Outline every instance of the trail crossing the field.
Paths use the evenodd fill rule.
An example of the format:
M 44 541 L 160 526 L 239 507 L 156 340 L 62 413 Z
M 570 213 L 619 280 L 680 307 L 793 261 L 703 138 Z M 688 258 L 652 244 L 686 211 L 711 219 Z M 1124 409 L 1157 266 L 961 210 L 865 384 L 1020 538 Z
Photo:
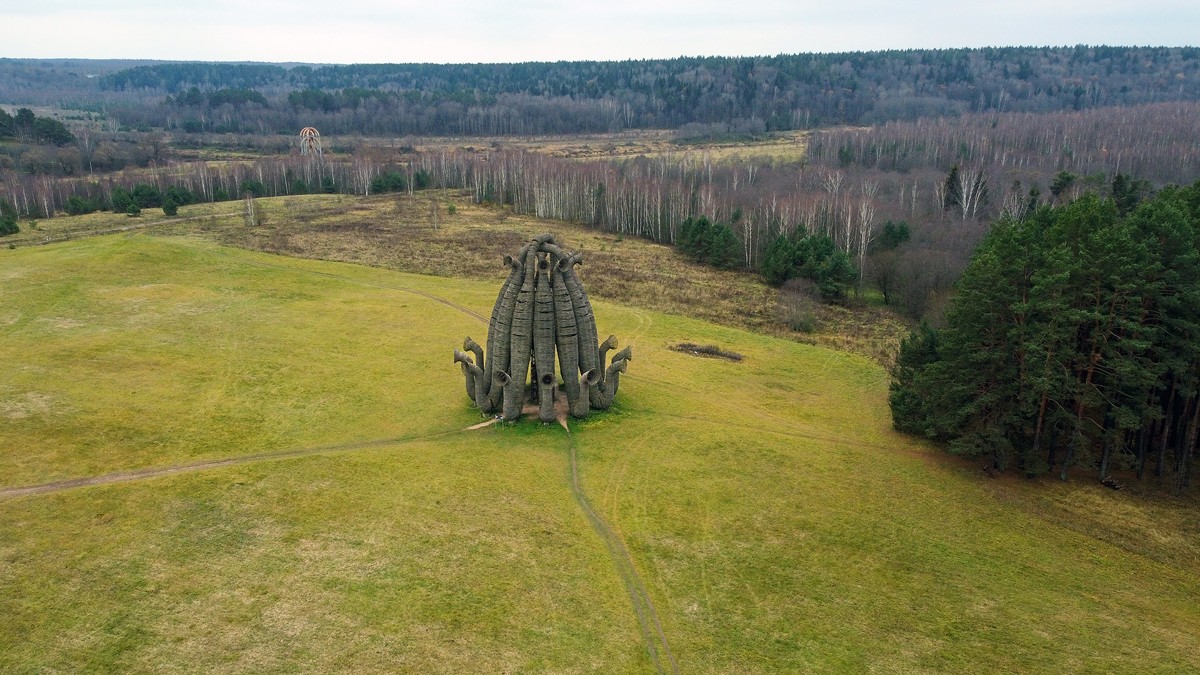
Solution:
M 259 462 L 394 446 L 434 439 L 462 432 L 462 428 L 412 436 L 405 436 L 359 442 L 283 450 L 171 465 L 131 470 L 24 486 L 0 488 L 0 499 L 57 492 L 77 488 L 127 482 Z

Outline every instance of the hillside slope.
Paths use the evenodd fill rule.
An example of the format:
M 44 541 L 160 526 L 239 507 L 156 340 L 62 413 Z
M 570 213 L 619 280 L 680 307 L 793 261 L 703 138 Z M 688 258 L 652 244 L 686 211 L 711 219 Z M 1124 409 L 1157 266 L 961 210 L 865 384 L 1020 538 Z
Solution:
M 681 672 L 810 670 L 1175 671 L 1200 668 L 1192 639 L 1200 629 L 1194 511 L 1083 485 L 1014 484 L 1000 499 L 987 479 L 892 431 L 886 408 L 886 372 L 862 357 L 641 309 L 596 302 L 599 329 L 634 346 L 635 359 L 613 409 L 565 431 L 531 422 L 465 431 L 481 417 L 470 408 L 449 352 L 466 334 L 481 339 L 497 285 L 247 252 L 193 239 L 118 235 L 0 253 L 6 300 L 0 311 L 0 651 L 15 669 L 169 670 L 649 671 L 676 662 Z M 1179 524 L 1174 531 L 1146 531 L 1145 542 L 1111 541 L 1058 517 L 1077 507 Z M 620 550 L 610 550 L 581 505 L 592 505 L 624 547 L 657 617 L 671 657 L 647 650 L 655 641 L 633 610 Z M 179 470 L 106 484 L 17 495 L 14 488 L 153 467 Z M 669 350 L 680 341 L 718 344 L 746 357 L 738 364 Z M 572 455 L 585 502 L 572 495 Z M 223 466 L 185 466 L 225 458 L 243 459 Z

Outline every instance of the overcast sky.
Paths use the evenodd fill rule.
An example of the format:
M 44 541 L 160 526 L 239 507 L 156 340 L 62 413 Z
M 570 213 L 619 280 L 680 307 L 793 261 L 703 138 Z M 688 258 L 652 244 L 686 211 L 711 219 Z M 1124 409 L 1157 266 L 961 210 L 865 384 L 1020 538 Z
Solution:
M 1200 43 L 1200 3 L 1195 0 L 929 0 L 923 3 L 893 0 L 601 0 L 582 4 L 561 0 L 348 0 L 340 3 L 305 0 L 196 0 L 190 9 L 165 0 L 0 0 L 0 58 L 57 57 L 336 63 L 471 62 L 660 58 L 687 55 L 754 55 L 904 48 L 1098 44 L 1182 46 Z

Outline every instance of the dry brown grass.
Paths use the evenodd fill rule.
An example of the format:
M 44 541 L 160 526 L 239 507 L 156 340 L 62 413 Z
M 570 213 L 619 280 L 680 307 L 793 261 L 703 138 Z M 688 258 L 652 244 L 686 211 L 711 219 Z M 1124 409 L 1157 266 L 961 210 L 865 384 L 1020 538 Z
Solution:
M 338 139 L 341 153 L 334 149 L 332 141 L 326 140 L 326 159 L 349 159 L 349 148 L 374 148 L 397 152 L 395 159 L 404 162 L 410 152 L 473 152 L 484 153 L 501 150 L 522 150 L 554 157 L 584 161 L 666 156 L 679 159 L 689 157 L 716 162 L 790 163 L 804 161 L 811 131 L 776 132 L 755 140 L 676 141 L 673 130 L 628 130 L 614 133 L 515 137 L 415 137 L 393 138 L 369 137 L 343 137 Z M 250 162 L 271 155 L 271 150 L 237 147 L 206 146 L 202 148 L 172 148 L 172 158 L 184 162 L 204 161 L 213 166 L 229 163 Z
M 731 361 L 738 362 L 743 360 L 744 356 L 736 352 L 730 351 L 716 344 L 700 345 L 689 342 L 684 342 L 676 344 L 669 345 L 668 349 L 700 357 L 720 358 Z
M 890 363 L 900 339 L 909 327 L 888 310 L 862 303 L 851 307 L 818 305 L 816 330 L 805 334 L 791 329 L 780 319 L 777 309 L 779 291 L 763 283 L 757 273 L 720 270 L 691 262 L 668 246 L 594 230 L 577 224 L 515 214 L 504 208 L 475 205 L 465 195 L 450 191 L 427 191 L 413 195 L 360 197 L 315 195 L 261 200 L 262 224 L 249 230 L 235 218 L 209 232 L 221 243 L 287 255 L 356 263 L 401 271 L 449 277 L 502 280 L 506 273 L 501 260 L 538 232 L 552 231 L 566 247 L 586 254 L 580 274 L 593 298 L 709 321 L 863 355 L 885 365 Z M 434 227 L 431 204 L 439 205 L 438 227 Z M 168 226 L 158 232 L 179 233 Z M 452 203 L 456 213 L 447 213 Z
M 798 162 L 805 158 L 810 131 L 779 132 L 754 141 L 724 140 L 678 143 L 672 130 L 629 130 L 621 132 L 602 134 L 556 135 L 521 137 L 446 137 L 410 138 L 401 140 L 370 138 L 357 139 L 357 143 L 379 147 L 406 147 L 425 152 L 455 151 L 482 152 L 500 149 L 519 149 L 556 157 L 583 160 L 598 160 L 661 155 L 682 156 L 686 155 L 707 156 L 714 161 Z

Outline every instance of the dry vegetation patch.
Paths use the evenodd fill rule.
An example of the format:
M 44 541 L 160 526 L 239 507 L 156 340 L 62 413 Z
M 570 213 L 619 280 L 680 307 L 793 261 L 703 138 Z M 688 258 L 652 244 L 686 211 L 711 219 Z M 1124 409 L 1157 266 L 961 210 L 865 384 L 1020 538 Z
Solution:
M 220 243 L 292 256 L 349 262 L 434 276 L 502 280 L 506 274 L 501 260 L 538 232 L 553 231 L 573 249 L 585 253 L 581 274 L 591 297 L 640 308 L 665 312 L 864 355 L 882 364 L 889 364 L 901 337 L 907 334 L 908 325 L 887 309 L 863 302 L 847 307 L 814 303 L 806 310 L 812 317 L 812 326 L 792 324 L 780 311 L 780 293 L 750 271 L 720 270 L 689 261 L 670 246 L 598 231 L 578 224 L 515 214 L 505 207 L 474 204 L 463 192 L 430 190 L 410 195 L 387 194 L 363 198 L 343 195 L 314 195 L 260 199 L 261 224 L 247 228 L 239 218 L 227 218 L 206 232 Z M 154 232 L 179 234 L 190 232 L 185 223 L 178 228 L 163 226 Z
M 723 348 L 715 344 L 701 345 L 689 342 L 678 343 L 668 346 L 672 350 L 696 356 L 719 358 L 736 362 L 742 361 L 744 357 L 740 354 Z
M 38 392 L 25 392 L 25 393 L 0 399 L 0 416 L 12 420 L 22 419 L 37 415 L 44 415 L 50 413 L 52 409 L 52 399 L 49 395 Z
M 636 129 L 610 133 L 532 136 L 526 137 L 475 137 L 468 139 L 449 137 L 408 138 L 401 142 L 403 146 L 422 152 L 460 151 L 484 153 L 501 149 L 519 149 L 560 158 L 584 160 L 598 160 L 662 156 L 683 157 L 689 155 L 717 162 L 731 162 L 748 161 L 785 163 L 802 161 L 805 157 L 811 132 L 805 131 L 774 132 L 755 139 L 701 139 L 680 141 L 673 130 Z M 379 146 L 395 147 L 395 140 L 364 138 L 359 142 Z

